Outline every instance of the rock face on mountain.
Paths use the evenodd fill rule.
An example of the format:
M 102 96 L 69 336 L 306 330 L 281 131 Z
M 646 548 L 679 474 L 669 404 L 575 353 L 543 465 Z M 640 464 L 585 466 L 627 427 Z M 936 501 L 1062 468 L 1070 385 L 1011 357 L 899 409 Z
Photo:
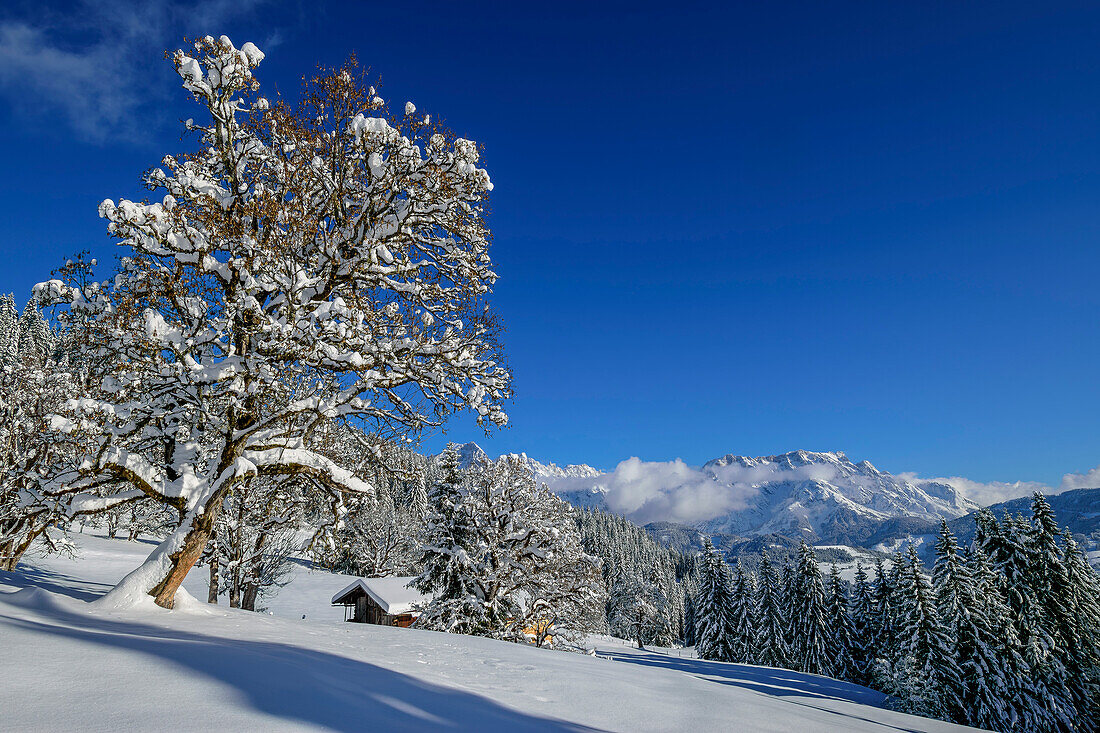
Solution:
M 702 469 L 723 485 L 755 488 L 757 493 L 747 492 L 747 507 L 700 523 L 698 528 L 711 533 L 730 533 L 742 535 L 775 533 L 844 545 L 863 545 L 885 520 L 901 518 L 937 521 L 941 518 L 956 518 L 978 508 L 949 484 L 929 481 L 914 483 L 877 469 L 868 461 L 853 463 L 844 453 L 796 451 L 782 455 L 754 458 L 730 455 L 705 463 Z

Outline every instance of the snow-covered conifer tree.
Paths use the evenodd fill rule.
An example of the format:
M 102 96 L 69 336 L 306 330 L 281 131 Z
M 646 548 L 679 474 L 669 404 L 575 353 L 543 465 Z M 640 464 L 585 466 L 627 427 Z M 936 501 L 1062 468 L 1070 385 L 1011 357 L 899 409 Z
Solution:
M 1075 627 L 1072 633 L 1077 640 L 1076 653 L 1086 688 L 1091 691 L 1091 697 L 1079 711 L 1080 719 L 1093 722 L 1093 731 L 1100 722 L 1100 575 L 1091 568 L 1070 532 L 1066 529 L 1063 533 L 1065 563 L 1070 597 L 1068 604 L 1073 610 Z
M 862 565 L 857 562 L 853 587 L 849 601 L 849 613 L 852 625 L 851 630 L 851 653 L 853 661 L 853 681 L 859 684 L 867 685 L 871 683 L 872 666 L 875 658 L 875 606 L 871 587 L 868 582 L 868 576 Z
M 828 635 L 827 654 L 829 674 L 839 679 L 855 681 L 859 674 L 853 652 L 855 644 L 854 628 L 850 611 L 850 601 L 835 563 L 830 570 L 827 591 L 826 627 Z
M 579 512 L 578 519 L 585 551 L 600 558 L 602 562 L 604 583 L 611 595 L 606 610 L 606 618 L 613 634 L 626 638 L 635 638 L 635 625 L 629 621 L 632 612 L 618 607 L 623 602 L 633 609 L 635 596 L 641 594 L 660 616 L 647 623 L 646 629 L 669 629 L 671 636 L 660 642 L 647 630 L 643 636 L 643 643 L 672 643 L 672 636 L 683 633 L 687 642 L 687 630 L 680 628 L 690 619 L 686 618 L 687 588 L 677 582 L 677 564 L 689 568 L 694 568 L 694 560 L 685 556 L 675 557 L 670 551 L 662 547 L 643 529 L 620 516 L 593 510 Z M 692 571 L 685 569 L 684 582 L 694 586 Z M 662 595 L 666 602 L 657 602 Z
M 699 587 L 695 601 L 696 613 L 696 647 L 699 658 L 720 661 L 732 661 L 736 659 L 733 618 L 732 620 L 733 601 L 728 567 L 709 539 L 704 538 L 699 570 Z
M 423 569 L 414 583 L 418 589 L 433 596 L 430 615 L 421 614 L 421 625 L 456 633 L 471 633 L 484 626 L 473 580 L 477 547 L 476 521 L 468 490 L 463 484 L 471 477 L 461 474 L 456 446 L 449 444 L 439 457 L 439 480 L 428 489 L 429 511 L 420 541 L 421 553 L 419 563 Z
M 1032 521 L 1025 542 L 1030 561 L 1028 583 L 1032 596 L 1040 611 L 1042 622 L 1052 641 L 1052 656 L 1056 659 L 1059 679 L 1052 679 L 1047 683 L 1065 687 L 1063 694 L 1074 709 L 1067 714 L 1074 720 L 1091 720 L 1086 714 L 1094 703 L 1097 692 L 1089 689 L 1097 680 L 1090 640 L 1081 633 L 1082 610 L 1077 607 L 1078 595 L 1069 578 L 1064 550 L 1060 544 L 1062 534 L 1049 503 L 1041 493 L 1035 492 L 1032 501 Z M 1077 725 L 1076 730 L 1094 730 L 1100 722 Z
M 15 361 L 18 348 L 18 314 L 13 295 L 9 294 L 5 295 L 0 294 L 0 368 L 9 365 Z
M 950 719 L 951 712 L 959 707 L 961 696 L 961 682 L 958 668 L 949 638 L 940 620 L 933 591 L 923 573 L 923 569 L 914 547 L 910 544 L 907 560 L 900 574 L 897 596 L 900 602 L 897 613 L 898 657 L 890 692 L 902 700 L 902 709 L 931 717 Z
M 981 547 L 976 542 L 966 554 L 965 565 L 974 585 L 975 595 L 995 641 L 994 651 L 998 673 L 998 683 L 1002 678 L 1007 688 L 1005 714 L 1008 722 L 999 726 L 989 725 L 993 730 L 1048 730 L 1052 720 L 1044 705 L 1038 699 L 1040 692 L 1029 665 L 1025 659 L 1012 614 L 1002 592 L 1002 579 L 997 575 Z
M 755 585 L 753 575 L 745 572 L 739 559 L 733 576 L 729 609 L 732 656 L 732 661 L 751 664 L 754 654 L 754 640 L 755 634 L 754 613 Z
M 694 646 L 696 642 L 695 629 L 696 628 L 694 599 L 698 591 L 698 587 L 693 573 L 684 577 L 681 586 L 684 599 L 683 636 L 682 641 L 685 646 Z
M 829 653 L 829 631 L 827 627 L 825 591 L 820 571 L 812 550 L 806 543 L 802 542 L 799 549 L 798 564 L 794 574 L 790 592 L 790 623 L 791 635 L 790 660 L 794 669 L 814 674 L 832 674 Z
M 896 658 L 897 631 L 896 618 L 896 595 L 892 572 L 886 570 L 885 565 L 881 558 L 876 558 L 875 567 L 875 577 L 872 588 L 874 605 L 873 642 L 876 667 L 879 660 L 887 661 Z M 893 567 L 898 567 L 896 559 Z
M 755 611 L 756 634 L 755 641 L 755 663 L 765 666 L 776 667 L 784 667 L 788 665 L 789 654 L 786 639 L 786 616 L 781 594 L 778 576 L 766 550 L 762 554 L 759 570 L 758 592 Z
M 1028 547 L 1031 527 L 1022 516 L 1006 516 L 999 523 L 987 509 L 978 513 L 976 542 L 989 557 L 1007 605 L 1034 690 L 1033 720 L 1039 730 L 1074 730 L 1075 709 L 1068 683 L 1068 673 L 1058 649 L 1049 619 L 1036 594 L 1032 554 Z
M 370 493 L 371 487 L 310 444 L 317 431 L 332 422 L 365 423 L 370 431 L 400 438 L 441 422 L 447 414 L 470 408 L 486 426 L 503 424 L 509 376 L 500 363 L 496 323 L 485 302 L 494 280 L 484 208 L 491 185 L 474 142 L 454 136 L 413 111 L 387 116 L 385 103 L 362 78 L 354 62 L 310 80 L 298 107 L 260 97 L 254 71 L 264 56 L 257 47 L 208 36 L 171 55 L 175 71 L 208 118 L 186 124 L 199 135 L 196 150 L 166 157 L 142 181 L 159 196 L 150 203 L 103 201 L 99 211 L 128 253 L 112 280 L 83 286 L 57 279 L 38 286 L 39 295 L 63 304 L 100 329 L 116 358 L 89 398 L 73 400 L 55 424 L 94 443 L 77 471 L 57 471 L 51 489 L 76 512 L 148 496 L 181 511 L 181 525 L 110 595 L 111 601 L 149 596 L 169 608 L 184 577 L 206 548 L 224 500 L 235 484 L 259 476 L 306 476 L 319 494 Z
M 946 522 L 942 521 L 936 548 L 937 559 L 933 569 L 933 580 L 937 610 L 949 639 L 958 666 L 961 685 L 959 697 L 946 700 L 948 714 L 954 721 L 992 730 L 1010 730 L 1020 722 L 1012 706 L 1013 692 L 1008 670 L 1002 667 L 997 650 L 1001 643 L 988 616 L 991 600 L 984 594 L 959 553 L 956 540 Z
M 609 582 L 608 611 L 608 622 L 612 633 L 621 638 L 635 640 L 639 649 L 649 642 L 659 624 L 658 617 L 661 611 L 657 588 L 643 577 L 633 572 L 619 568 Z

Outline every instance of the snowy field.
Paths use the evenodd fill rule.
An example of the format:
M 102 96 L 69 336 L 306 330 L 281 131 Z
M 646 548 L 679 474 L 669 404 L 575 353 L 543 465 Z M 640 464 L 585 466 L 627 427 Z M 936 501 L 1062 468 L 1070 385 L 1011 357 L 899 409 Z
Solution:
M 327 599 L 350 581 L 349 577 L 297 568 L 290 583 L 269 602 L 270 615 L 181 601 L 175 612 L 155 608 L 110 609 L 93 603 L 117 580 L 140 563 L 152 545 L 77 534 L 78 558 L 31 558 L 20 572 L 0 575 L 0 731 L 111 730 L 363 730 L 638 730 L 743 731 L 951 731 L 965 728 L 883 710 L 881 693 L 827 678 L 768 668 L 698 661 L 686 650 L 637 650 L 612 637 L 592 637 L 598 657 L 536 649 L 492 640 L 414 630 L 343 623 L 343 609 L 330 607 Z M 185 587 L 198 599 L 206 596 L 205 575 L 200 567 L 190 575 Z

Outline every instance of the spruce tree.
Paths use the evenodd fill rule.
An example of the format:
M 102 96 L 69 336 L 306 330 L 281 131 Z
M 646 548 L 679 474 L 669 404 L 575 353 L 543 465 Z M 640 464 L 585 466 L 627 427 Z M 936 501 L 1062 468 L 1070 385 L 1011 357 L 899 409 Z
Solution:
M 36 300 L 32 299 L 25 306 L 17 324 L 18 338 L 17 348 L 19 360 L 39 365 L 43 364 L 52 355 L 56 344 L 56 339 L 52 330 L 43 317 Z
M 994 568 L 998 575 L 1021 647 L 1023 657 L 1029 669 L 1036 704 L 1033 713 L 1039 730 L 1074 731 L 1074 708 L 1066 668 L 1059 652 L 1050 621 L 1037 595 L 1038 584 L 1034 576 L 1034 555 L 1030 548 L 1032 527 L 1022 515 L 1011 516 L 1006 514 L 1000 522 L 986 520 L 987 542 Z
M 640 650 L 653 640 L 662 626 L 661 615 L 665 608 L 659 589 L 651 580 L 634 572 L 619 568 L 609 584 L 608 613 L 608 622 L 612 632 L 622 638 L 635 640 Z
M 439 456 L 440 479 L 428 491 L 429 510 L 421 540 L 422 552 L 419 562 L 423 570 L 413 585 L 423 592 L 434 595 L 430 609 L 425 609 L 417 623 L 432 628 L 459 633 L 472 633 L 485 626 L 481 606 L 477 603 L 473 580 L 475 573 L 472 557 L 476 540 L 476 518 L 467 503 L 463 483 L 467 479 L 460 470 L 457 447 L 451 444 Z
M 1041 493 L 1035 492 L 1032 502 L 1032 519 L 1026 545 L 1030 558 L 1029 588 L 1041 613 L 1042 620 L 1053 643 L 1052 652 L 1064 674 L 1060 680 L 1051 680 L 1052 684 L 1064 685 L 1064 691 L 1059 691 L 1073 707 L 1070 716 L 1075 720 L 1085 720 L 1083 713 L 1090 708 L 1090 692 L 1088 682 L 1090 662 L 1086 639 L 1081 634 L 1080 611 L 1076 606 L 1076 596 L 1070 582 L 1063 550 L 1059 543 L 1061 536 L 1052 508 Z
M 907 560 L 899 575 L 898 598 L 898 665 L 895 669 L 893 693 L 904 700 L 908 711 L 948 720 L 952 710 L 959 706 L 961 683 L 958 669 L 948 636 L 940 620 L 931 587 L 924 576 L 922 566 L 914 547 L 910 544 Z
M 762 554 L 759 570 L 759 578 L 755 617 L 756 632 L 755 639 L 755 662 L 760 665 L 771 667 L 786 667 L 788 663 L 788 654 L 785 632 L 786 622 L 777 573 L 770 560 L 767 549 Z
M 18 315 L 13 296 L 9 294 L 0 296 L 0 369 L 15 362 L 18 351 L 19 338 L 18 323 Z
M 695 597 L 697 593 L 697 586 L 693 577 L 688 577 L 684 579 L 683 587 L 684 597 L 684 624 L 683 643 L 687 646 L 694 646 L 696 643 Z
M 1011 731 L 1022 730 L 1047 730 L 1049 717 L 1038 698 L 1039 692 L 1033 680 L 1030 667 L 1025 659 L 1012 615 L 1003 594 L 1001 581 L 977 541 L 966 556 L 966 567 L 973 581 L 978 604 L 983 608 L 994 640 L 994 651 L 997 665 L 1007 687 L 1005 713 L 1006 721 L 998 727 L 990 725 L 990 729 Z
M 946 700 L 949 717 L 954 721 L 992 730 L 1008 730 L 1015 722 L 1010 706 L 1012 694 L 1008 677 L 998 658 L 997 647 L 999 643 L 987 614 L 989 603 L 959 553 L 957 543 L 946 522 L 942 521 L 936 548 L 937 559 L 932 573 L 937 609 L 958 664 L 961 685 L 959 697 Z
M 791 588 L 791 660 L 797 670 L 814 674 L 833 674 L 828 652 L 829 634 L 826 624 L 826 606 L 825 593 L 820 571 L 811 548 L 804 542 L 800 545 L 798 563 Z
M 871 660 L 871 677 L 876 678 L 884 672 L 880 667 L 888 666 L 896 656 L 896 646 L 897 636 L 895 620 L 895 597 L 894 585 L 891 581 L 891 573 L 887 571 L 881 558 L 876 558 L 873 592 L 873 656 Z
M 734 661 L 734 656 L 731 611 L 732 602 L 728 568 L 709 539 L 704 539 L 704 550 L 700 560 L 699 589 L 696 600 L 696 621 L 697 651 L 699 658 L 718 661 Z
M 835 563 L 830 570 L 828 584 L 827 626 L 829 634 L 827 647 L 832 676 L 844 680 L 855 681 L 858 675 L 853 649 L 854 643 L 854 628 L 849 609 L 849 599 Z
M 754 634 L 753 604 L 754 592 L 752 575 L 746 574 L 739 559 L 733 576 L 730 610 L 732 661 L 746 663 L 751 661 L 753 652 Z
M 796 579 L 795 570 L 789 558 L 784 558 L 784 562 L 781 570 L 779 583 L 781 607 L 783 611 L 784 619 L 783 633 L 784 643 L 788 656 L 788 665 L 793 668 L 797 666 L 791 656 L 794 646 L 794 632 L 793 625 L 797 619 L 794 614 L 796 591 Z
M 871 684 L 872 665 L 875 658 L 875 606 L 871 587 L 868 582 L 868 576 L 861 563 L 857 563 L 853 588 L 849 601 L 849 611 L 852 625 L 851 640 L 851 653 L 853 661 L 853 672 L 852 681 L 864 685 Z
M 1100 576 L 1092 569 L 1069 531 L 1065 530 L 1063 534 L 1065 564 L 1070 595 L 1069 605 L 1072 609 L 1075 626 L 1074 634 L 1078 642 L 1076 647 L 1079 664 L 1082 670 L 1082 681 L 1091 694 L 1079 712 L 1081 719 L 1090 723 L 1092 727 L 1084 726 L 1081 730 L 1094 731 L 1100 726 Z

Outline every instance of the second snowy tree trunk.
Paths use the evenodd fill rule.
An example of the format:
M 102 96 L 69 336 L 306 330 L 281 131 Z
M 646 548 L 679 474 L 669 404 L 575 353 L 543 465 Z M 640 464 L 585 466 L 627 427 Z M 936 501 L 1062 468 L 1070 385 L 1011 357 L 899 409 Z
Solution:
M 209 578 L 208 603 L 213 604 L 217 604 L 219 579 L 218 573 L 219 565 L 217 549 L 216 531 L 211 533 L 211 551 L 209 554 Z

